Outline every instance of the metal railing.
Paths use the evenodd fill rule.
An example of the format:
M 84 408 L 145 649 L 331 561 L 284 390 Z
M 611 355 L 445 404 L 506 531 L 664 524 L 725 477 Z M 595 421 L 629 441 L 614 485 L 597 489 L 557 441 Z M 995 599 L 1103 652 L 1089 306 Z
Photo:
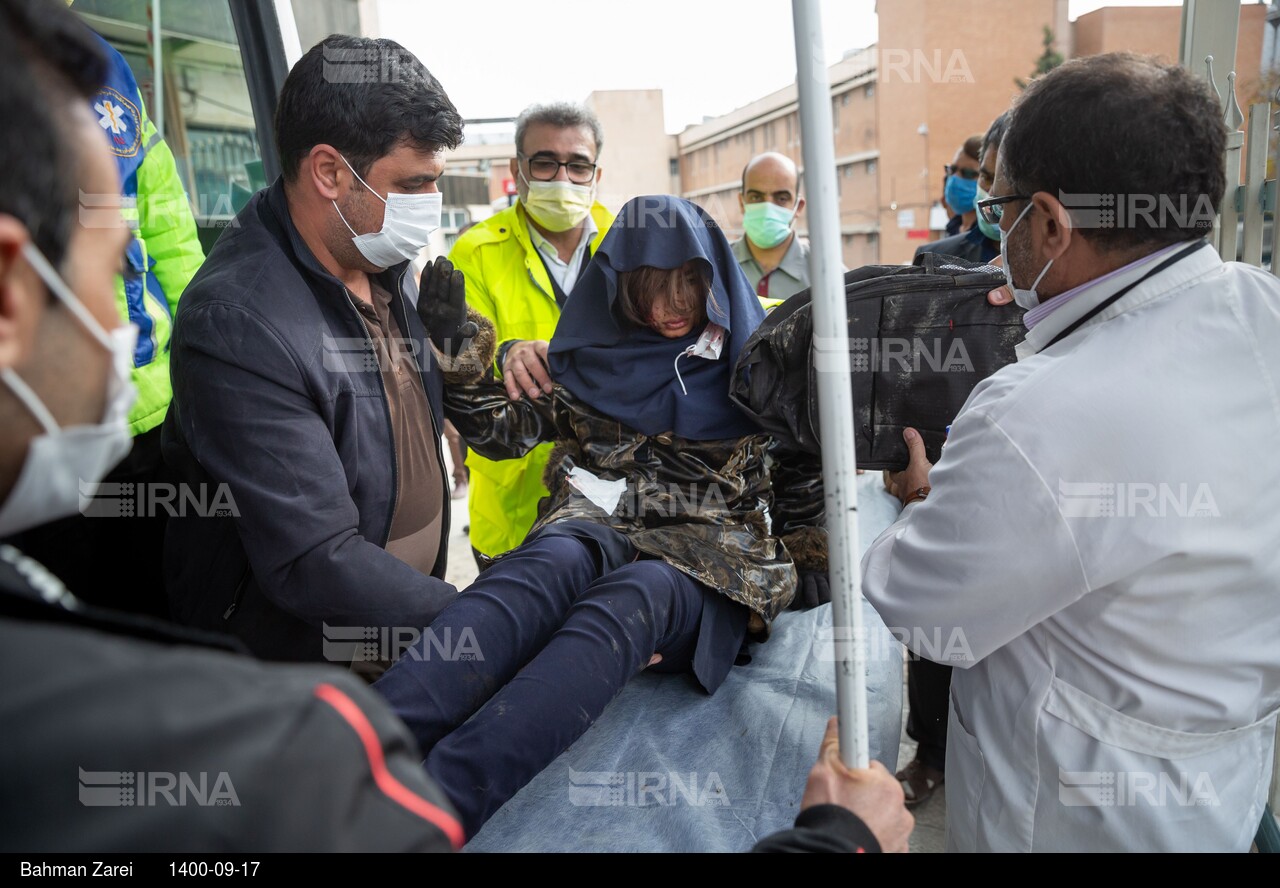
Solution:
M 1225 261 L 1237 260 L 1263 268 L 1280 276 L 1280 264 L 1275 257 L 1271 238 L 1277 204 L 1277 180 L 1267 178 L 1268 157 L 1271 153 L 1272 114 L 1270 101 L 1250 105 L 1247 123 L 1247 151 L 1246 132 L 1240 128 L 1245 121 L 1235 94 L 1235 72 L 1227 77 L 1227 95 L 1218 95 L 1224 107 L 1224 122 L 1228 131 L 1225 158 L 1227 185 L 1220 213 L 1213 230 L 1212 243 Z M 1213 88 L 1212 60 L 1211 56 L 1205 59 L 1208 81 Z
M 1221 209 L 1211 240 L 1225 261 L 1237 260 L 1266 269 L 1280 277 L 1280 262 L 1276 259 L 1274 247 L 1274 217 L 1277 207 L 1277 179 L 1267 179 L 1268 156 L 1273 154 L 1271 146 L 1272 115 L 1270 102 L 1260 102 L 1250 105 L 1246 132 L 1240 128 L 1245 121 L 1235 94 L 1235 72 L 1227 77 L 1227 95 L 1217 95 L 1224 108 L 1224 121 L 1228 132 L 1225 156 L 1227 182 Z M 1280 731 L 1278 729 L 1269 801 L 1273 811 L 1280 810 Z M 1213 58 L 1208 55 L 1205 60 L 1208 82 L 1217 94 L 1212 68 Z M 1272 156 L 1273 168 L 1280 170 L 1280 166 Z M 1280 90 L 1274 98 L 1280 104 Z M 1244 162 L 1243 175 L 1241 165 L 1242 153 Z

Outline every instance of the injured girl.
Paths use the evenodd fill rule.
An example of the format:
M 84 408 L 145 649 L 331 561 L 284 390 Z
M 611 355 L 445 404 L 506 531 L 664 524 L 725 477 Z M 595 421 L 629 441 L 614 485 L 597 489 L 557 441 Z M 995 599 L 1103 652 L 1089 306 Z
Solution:
M 701 208 L 676 197 L 642 197 L 626 204 L 567 302 L 547 355 L 554 388 L 550 396 L 513 402 L 494 380 L 447 391 L 446 411 L 471 448 L 491 459 L 520 457 L 542 441 L 557 441 L 544 478 L 550 492 L 525 543 L 498 559 L 434 621 L 420 645 L 408 651 L 375 685 L 414 734 L 425 756 L 425 767 L 454 803 L 469 837 L 505 802 L 588 729 L 630 678 L 645 669 L 690 674 L 707 694 L 714 693 L 732 667 L 746 636 L 763 641 L 773 618 L 795 598 L 798 582 L 793 553 L 806 570 L 825 570 L 825 535 L 806 524 L 822 514 L 813 483 L 783 483 L 780 475 L 797 464 L 770 456 L 771 441 L 729 401 L 730 376 L 742 347 L 764 315 L 719 226 Z M 428 640 L 460 636 L 470 632 L 469 658 L 445 657 Z

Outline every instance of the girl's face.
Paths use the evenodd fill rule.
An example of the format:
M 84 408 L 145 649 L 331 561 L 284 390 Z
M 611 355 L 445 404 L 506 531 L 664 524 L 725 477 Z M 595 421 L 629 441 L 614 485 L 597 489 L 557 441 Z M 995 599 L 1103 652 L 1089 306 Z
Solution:
M 706 295 L 701 277 L 692 263 L 678 270 L 669 286 L 659 288 L 653 295 L 646 321 L 649 327 L 666 338 L 676 339 L 686 336 L 706 321 L 705 301 Z

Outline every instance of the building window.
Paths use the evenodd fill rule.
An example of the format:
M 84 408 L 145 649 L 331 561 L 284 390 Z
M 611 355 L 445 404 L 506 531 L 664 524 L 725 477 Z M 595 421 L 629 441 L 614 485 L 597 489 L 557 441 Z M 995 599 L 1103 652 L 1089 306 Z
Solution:
M 679 175 L 679 157 L 672 157 L 669 162 L 669 173 L 673 178 Z
M 866 171 L 868 175 L 874 175 L 876 172 L 876 160 L 868 160 L 866 163 Z
M 165 0 L 160 16 L 161 30 L 157 36 L 150 17 L 151 3 L 83 0 L 72 9 L 87 18 L 91 26 L 120 53 L 134 75 L 149 117 L 173 155 L 173 166 L 191 205 L 201 242 L 206 251 L 254 193 L 270 183 L 265 177 L 249 83 L 228 0 L 195 4 Z M 118 121 L 127 127 L 117 131 L 117 119 L 113 116 L 109 136 L 127 146 L 136 129 L 138 119 L 128 114 Z M 153 66 L 152 39 L 160 39 L 162 110 L 156 104 L 156 73 Z M 109 127 L 105 115 L 101 126 Z
M 841 104 L 846 107 L 849 104 L 851 92 L 844 92 L 841 97 Z
M 874 98 L 874 82 L 868 82 L 864 87 L 864 98 L 869 99 Z
M 853 164 L 849 164 L 842 167 L 842 175 L 846 178 L 852 177 L 853 168 Z

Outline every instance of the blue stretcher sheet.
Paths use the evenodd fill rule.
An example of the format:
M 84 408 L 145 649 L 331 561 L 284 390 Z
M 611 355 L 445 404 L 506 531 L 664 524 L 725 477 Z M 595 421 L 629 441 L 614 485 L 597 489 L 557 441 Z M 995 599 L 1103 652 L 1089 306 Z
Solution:
M 778 617 L 769 642 L 750 647 L 751 663 L 734 667 L 714 696 L 707 697 L 690 676 L 643 673 L 631 681 L 595 724 L 496 814 L 465 848 L 469 851 L 686 851 L 731 852 L 748 850 L 760 837 L 791 827 L 828 718 L 835 713 L 835 684 L 831 648 L 831 606 L 825 605 L 806 612 L 787 612 Z M 874 610 L 863 603 L 868 636 L 868 719 L 871 756 L 895 771 L 902 714 L 903 652 Z M 861 551 L 898 515 L 898 504 L 883 491 L 879 472 L 858 478 Z

